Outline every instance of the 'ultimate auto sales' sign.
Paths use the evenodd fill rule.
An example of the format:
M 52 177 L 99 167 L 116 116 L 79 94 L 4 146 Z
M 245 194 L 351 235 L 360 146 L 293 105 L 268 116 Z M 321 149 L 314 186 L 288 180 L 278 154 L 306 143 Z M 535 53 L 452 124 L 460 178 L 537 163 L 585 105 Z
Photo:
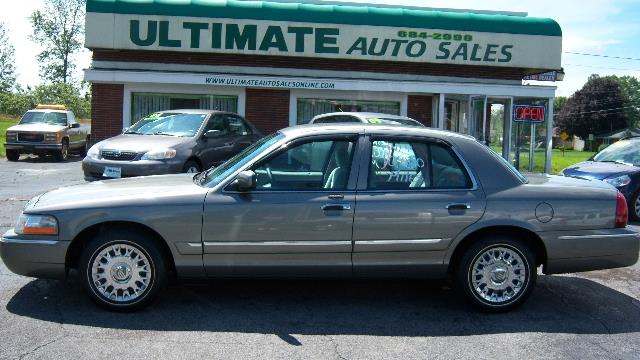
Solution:
M 561 37 L 555 36 L 497 33 L 459 30 L 427 29 L 417 29 L 400 27 L 275 21 L 194 17 L 96 13 L 88 12 L 85 43 L 88 48 L 196 52 L 254 55 L 269 55 L 345 59 L 399 61 L 548 69 L 560 67 Z
M 513 121 L 517 122 L 534 123 L 541 123 L 545 121 L 545 106 L 535 105 L 514 105 L 513 110 Z

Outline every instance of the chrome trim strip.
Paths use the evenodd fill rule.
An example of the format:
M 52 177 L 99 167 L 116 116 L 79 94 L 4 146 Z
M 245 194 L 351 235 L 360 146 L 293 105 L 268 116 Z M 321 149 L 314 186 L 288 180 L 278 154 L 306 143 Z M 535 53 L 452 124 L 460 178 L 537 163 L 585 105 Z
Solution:
M 568 240 L 587 239 L 610 238 L 623 238 L 636 237 L 640 236 L 640 234 L 638 233 L 628 233 L 624 234 L 603 234 L 599 235 L 595 234 L 585 235 L 567 235 L 558 237 L 559 240 Z
M 229 241 L 224 241 L 206 242 L 208 241 L 203 242 L 204 246 L 320 246 L 343 245 L 351 245 L 351 241 L 316 241 L 310 240 L 312 241 L 254 241 L 256 242 L 248 241 L 237 241 L 233 242 Z
M 416 244 L 433 244 L 438 243 L 447 239 L 438 238 L 433 239 L 423 239 L 401 240 L 356 240 L 355 243 L 357 245 L 393 245 Z
M 54 240 L 32 239 L 14 239 L 10 238 L 0 237 L 0 242 L 4 243 L 21 244 L 43 245 L 55 245 L 59 243 L 61 241 Z

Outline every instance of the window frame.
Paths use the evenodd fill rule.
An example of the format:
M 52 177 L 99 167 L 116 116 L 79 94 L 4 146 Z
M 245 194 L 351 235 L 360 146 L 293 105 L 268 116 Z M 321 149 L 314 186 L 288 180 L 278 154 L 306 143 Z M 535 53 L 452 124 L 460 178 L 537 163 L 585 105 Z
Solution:
M 312 135 L 299 138 L 286 142 L 262 157 L 250 163 L 238 172 L 250 170 L 260 166 L 278 156 L 283 152 L 304 143 L 328 141 L 351 141 L 354 146 L 349 162 L 349 173 L 346 188 L 342 189 L 327 189 L 289 190 L 278 189 L 276 190 L 254 189 L 247 192 L 239 191 L 234 188 L 234 182 L 238 173 L 231 176 L 221 187 L 223 193 L 244 194 L 267 193 L 271 194 L 282 193 L 352 193 L 356 191 L 357 185 L 360 160 L 358 156 L 362 153 L 362 146 L 363 135 L 355 133 L 342 133 L 344 134 L 326 135 Z
M 373 134 L 363 137 L 366 143 L 362 149 L 361 154 L 359 170 L 360 175 L 358 179 L 358 192 L 375 193 L 436 192 L 465 192 L 478 190 L 478 184 L 476 176 L 464 158 L 454 144 L 439 138 L 424 137 L 408 135 L 392 135 Z M 465 171 L 470 181 L 470 188 L 421 188 L 399 189 L 370 189 L 368 186 L 370 165 L 372 157 L 372 149 L 374 141 L 403 142 L 420 142 L 444 146 L 451 151 L 452 155 L 454 155 L 462 166 L 461 170 Z M 429 153 L 432 151 L 429 147 Z

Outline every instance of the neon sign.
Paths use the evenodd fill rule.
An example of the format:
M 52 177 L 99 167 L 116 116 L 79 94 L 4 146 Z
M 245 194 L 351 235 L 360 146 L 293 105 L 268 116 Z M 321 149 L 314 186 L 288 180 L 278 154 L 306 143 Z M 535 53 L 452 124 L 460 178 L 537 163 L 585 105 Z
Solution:
M 517 122 L 534 123 L 541 123 L 545 121 L 545 106 L 537 105 L 514 105 L 513 110 L 513 121 Z

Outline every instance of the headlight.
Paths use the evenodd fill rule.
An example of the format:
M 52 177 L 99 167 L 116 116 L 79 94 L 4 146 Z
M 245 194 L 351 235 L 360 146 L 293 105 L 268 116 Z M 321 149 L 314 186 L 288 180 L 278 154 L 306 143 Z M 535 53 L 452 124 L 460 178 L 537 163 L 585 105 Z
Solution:
M 170 159 L 175 157 L 176 155 L 176 150 L 171 148 L 165 148 L 163 149 L 154 149 L 145 153 L 141 158 L 141 160 L 157 160 Z
M 57 220 L 53 216 L 43 215 L 21 214 L 16 225 L 14 230 L 16 234 L 33 235 L 58 235 L 58 227 Z
M 87 156 L 90 158 L 98 160 L 99 158 L 100 149 L 99 148 L 96 143 L 96 145 L 93 145 L 87 152 Z
M 606 182 L 615 187 L 622 187 L 628 185 L 631 181 L 630 177 L 627 175 L 623 175 L 617 177 L 604 179 L 603 181 Z

